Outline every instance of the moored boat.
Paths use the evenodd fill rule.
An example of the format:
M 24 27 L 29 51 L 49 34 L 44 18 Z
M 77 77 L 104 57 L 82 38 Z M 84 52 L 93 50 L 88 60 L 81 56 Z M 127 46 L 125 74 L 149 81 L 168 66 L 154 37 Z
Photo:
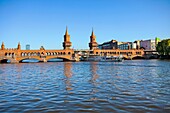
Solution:
M 107 62 L 122 62 L 123 60 L 124 59 L 120 56 L 105 56 L 101 57 L 100 61 Z
M 102 56 L 96 55 L 93 55 L 89 56 L 85 56 L 81 58 L 81 61 L 96 61 L 101 62 L 99 61 L 104 62 L 122 62 L 123 61 L 123 57 L 121 56 Z

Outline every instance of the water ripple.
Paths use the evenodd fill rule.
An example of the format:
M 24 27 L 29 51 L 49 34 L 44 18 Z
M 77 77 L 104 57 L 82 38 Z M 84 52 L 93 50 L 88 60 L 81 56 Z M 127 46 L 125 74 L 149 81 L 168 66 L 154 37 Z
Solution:
M 170 88 L 170 75 L 169 77 L 170 69 L 170 63 L 165 61 L 155 60 L 136 60 L 134 61 L 125 61 L 121 63 L 107 62 L 60 62 L 40 63 L 8 64 L 4 64 L 0 65 L 0 112 L 123 112 L 127 113 L 136 112 L 170 112 Z

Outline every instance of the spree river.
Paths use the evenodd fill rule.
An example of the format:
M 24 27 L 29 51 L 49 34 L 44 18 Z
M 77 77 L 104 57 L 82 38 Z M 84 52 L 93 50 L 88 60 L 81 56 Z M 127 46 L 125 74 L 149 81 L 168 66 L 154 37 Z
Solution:
M 152 60 L 126 60 L 122 62 L 59 62 L 37 63 L 4 64 L 0 64 L 0 113 L 7 112 L 52 112 L 126 112 L 124 113 L 133 112 L 170 112 L 170 61 Z

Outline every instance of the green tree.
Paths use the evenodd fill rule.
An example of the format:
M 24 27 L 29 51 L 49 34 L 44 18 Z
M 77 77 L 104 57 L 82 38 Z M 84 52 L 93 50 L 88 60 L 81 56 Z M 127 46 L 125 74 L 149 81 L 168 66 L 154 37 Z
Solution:
M 170 55 L 170 39 L 165 39 L 167 40 L 161 40 L 163 41 L 159 42 L 156 48 L 159 54 L 162 55 Z

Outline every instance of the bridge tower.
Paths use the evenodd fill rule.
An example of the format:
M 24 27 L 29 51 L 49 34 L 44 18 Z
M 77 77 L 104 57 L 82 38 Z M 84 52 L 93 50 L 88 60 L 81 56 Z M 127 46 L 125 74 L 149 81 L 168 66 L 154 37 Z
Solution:
M 92 28 L 92 33 L 90 37 L 90 43 L 89 44 L 90 50 L 96 49 L 98 45 L 96 41 L 96 36 L 95 36 Z
M 21 50 L 21 46 L 19 41 L 17 48 L 17 50 Z
M 1 48 L 1 50 L 5 50 L 5 46 L 3 41 L 2 43 Z
M 70 41 L 70 35 L 68 34 L 68 30 L 66 26 L 66 31 L 64 37 L 63 48 L 66 49 L 71 49 L 69 48 L 73 45 L 72 44 Z

